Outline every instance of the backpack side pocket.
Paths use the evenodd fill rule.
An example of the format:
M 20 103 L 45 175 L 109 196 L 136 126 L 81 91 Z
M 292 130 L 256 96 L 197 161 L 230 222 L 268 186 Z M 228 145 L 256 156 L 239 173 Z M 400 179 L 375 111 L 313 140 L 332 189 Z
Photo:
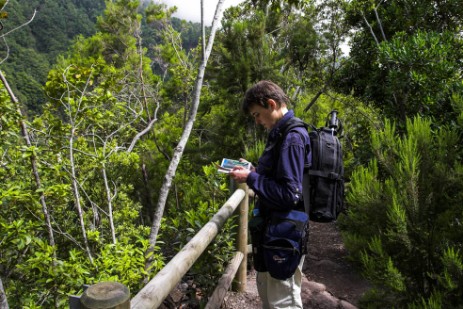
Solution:
M 291 277 L 297 268 L 302 257 L 305 252 L 305 247 L 307 240 L 307 236 L 309 220 L 308 215 L 304 212 L 294 210 L 289 212 L 276 212 L 272 213 L 270 221 L 267 227 L 263 242 L 263 255 L 266 267 L 271 276 L 275 279 L 284 280 Z

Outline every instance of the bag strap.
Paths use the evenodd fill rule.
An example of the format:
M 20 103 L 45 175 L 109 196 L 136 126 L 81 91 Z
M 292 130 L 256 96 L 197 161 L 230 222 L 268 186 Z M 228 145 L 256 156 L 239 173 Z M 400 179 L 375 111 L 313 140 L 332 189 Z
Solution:
M 300 127 L 304 127 L 308 132 L 308 127 L 311 126 L 312 130 L 316 130 L 316 128 L 312 125 L 310 125 L 306 123 L 304 121 L 297 117 L 293 117 L 289 119 L 288 119 L 286 123 L 280 128 L 279 136 L 277 141 L 275 145 L 275 151 L 279 151 L 283 140 L 287 133 L 291 132 L 294 129 Z M 309 169 L 310 165 L 306 161 L 304 168 L 306 172 Z M 306 155 L 308 150 L 305 144 L 305 153 Z M 300 134 L 300 132 L 296 130 L 293 131 L 299 134 Z

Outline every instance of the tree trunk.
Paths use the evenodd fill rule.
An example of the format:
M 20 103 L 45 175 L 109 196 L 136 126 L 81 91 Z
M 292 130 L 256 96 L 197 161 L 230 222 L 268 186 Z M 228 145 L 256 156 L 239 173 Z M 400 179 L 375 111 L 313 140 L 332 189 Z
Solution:
M 105 187 L 106 195 L 108 206 L 108 213 L 110 225 L 111 233 L 113 244 L 116 244 L 117 242 L 116 238 L 114 222 L 113 217 L 113 211 L 112 198 L 111 191 L 110 189 L 106 171 L 106 167 L 104 163 L 103 162 L 102 173 Z
M 42 188 L 42 184 L 37 165 L 37 159 L 35 153 L 31 153 L 30 159 L 32 170 L 34 176 L 37 189 L 38 192 L 41 192 L 39 200 L 42 207 L 42 212 L 43 212 L 48 233 L 48 237 L 49 245 L 53 247 L 55 246 L 54 234 L 52 229 L 51 220 L 45 198 L 44 191 Z M 20 126 L 22 135 L 28 147 L 32 146 L 29 135 L 27 125 L 19 105 L 19 101 L 18 100 L 11 89 L 5 77 L 0 70 L 0 77 L 10 97 L 15 104 L 17 109 L 18 114 L 21 116 Z M 55 258 L 57 253 L 54 253 Z
M 144 269 L 149 269 L 152 263 L 152 253 L 155 247 L 157 238 L 167 199 L 175 173 L 192 130 L 200 101 L 201 90 L 207 61 L 212 50 L 215 34 L 220 22 L 220 17 L 224 0 L 219 0 L 217 4 L 208 44 L 198 71 L 196 82 L 192 107 L 190 111 L 189 118 L 186 124 L 178 145 L 174 150 L 173 156 L 163 181 L 156 209 L 153 217 L 153 221 L 149 238 L 150 245 L 147 251 L 148 258 Z
M 206 54 L 205 56 L 206 48 L 205 44 L 206 42 L 205 30 L 204 17 L 204 0 L 201 0 L 201 24 L 202 38 L 201 43 L 202 41 L 202 58 L 203 62 L 206 56 Z
M 9 309 L 9 305 L 8 304 L 6 295 L 5 291 L 3 287 L 2 279 L 0 277 L 0 309 Z
M 69 157 L 71 169 L 71 177 L 73 193 L 75 201 L 75 205 L 79 219 L 85 249 L 87 253 L 90 262 L 93 264 L 93 258 L 89 247 L 88 242 L 83 214 L 82 206 L 81 206 L 79 189 L 75 166 L 74 157 L 74 142 L 75 128 L 73 123 L 69 141 Z

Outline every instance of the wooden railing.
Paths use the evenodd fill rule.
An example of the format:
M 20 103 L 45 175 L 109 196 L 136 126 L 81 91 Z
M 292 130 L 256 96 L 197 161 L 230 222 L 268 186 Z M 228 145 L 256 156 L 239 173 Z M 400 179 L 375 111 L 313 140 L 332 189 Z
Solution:
M 169 294 L 217 235 L 224 224 L 233 214 L 239 206 L 239 227 L 237 245 L 237 251 L 215 289 L 206 306 L 206 309 L 219 308 L 236 274 L 237 291 L 242 292 L 246 289 L 247 249 L 247 241 L 248 199 L 248 190 L 246 184 L 241 184 L 211 219 L 169 262 L 161 271 L 130 300 L 130 295 L 127 288 L 121 284 L 112 282 L 104 282 L 88 287 L 78 301 L 73 300 L 71 308 L 85 308 L 89 309 L 98 308 L 105 309 L 116 308 L 145 309 L 158 308 Z M 103 303 L 107 301 L 107 306 Z

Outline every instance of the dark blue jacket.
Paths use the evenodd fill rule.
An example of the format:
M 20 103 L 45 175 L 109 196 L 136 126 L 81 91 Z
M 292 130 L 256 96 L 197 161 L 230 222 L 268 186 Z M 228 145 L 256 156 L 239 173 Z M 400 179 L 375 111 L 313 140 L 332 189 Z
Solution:
M 302 183 L 304 168 L 305 164 L 311 164 L 310 141 L 307 130 L 301 127 L 295 128 L 288 132 L 281 143 L 277 143 L 280 134 L 281 128 L 288 119 L 294 117 L 294 112 L 290 109 L 269 133 L 265 149 L 259 160 L 256 168 L 256 172 L 251 172 L 248 177 L 246 183 L 256 194 L 258 198 L 256 206 L 260 209 L 261 214 L 268 214 L 269 210 L 288 211 L 292 209 L 303 209 L 302 196 Z M 280 147 L 279 151 L 274 149 Z

